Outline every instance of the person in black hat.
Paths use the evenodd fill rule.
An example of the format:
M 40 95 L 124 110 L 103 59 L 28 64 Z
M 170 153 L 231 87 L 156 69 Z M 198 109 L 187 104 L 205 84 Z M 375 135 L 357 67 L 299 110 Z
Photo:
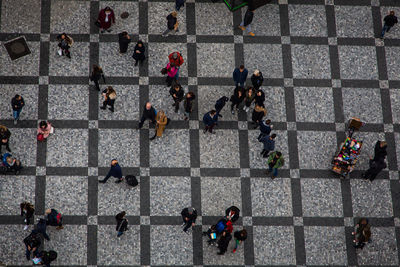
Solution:
M 184 208 L 181 213 L 183 221 L 182 227 L 183 225 L 185 226 L 183 230 L 184 232 L 188 232 L 187 231 L 190 227 L 195 225 L 195 223 L 197 216 L 197 211 L 192 207 L 187 207 L 189 208 Z

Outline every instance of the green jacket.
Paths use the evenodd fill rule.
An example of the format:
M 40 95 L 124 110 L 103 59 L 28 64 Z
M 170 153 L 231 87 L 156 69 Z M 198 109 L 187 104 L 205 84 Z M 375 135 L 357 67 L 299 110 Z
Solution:
M 275 169 L 282 167 L 284 164 L 284 159 L 282 155 L 280 155 L 282 156 L 278 159 L 273 167 L 273 168 L 277 168 Z M 268 164 L 270 164 L 272 162 L 276 155 L 276 152 L 271 153 L 268 159 Z

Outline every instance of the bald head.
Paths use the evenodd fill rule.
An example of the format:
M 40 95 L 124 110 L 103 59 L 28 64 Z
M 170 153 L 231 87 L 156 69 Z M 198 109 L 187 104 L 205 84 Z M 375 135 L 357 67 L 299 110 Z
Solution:
M 146 109 L 149 110 L 150 110 L 152 106 L 150 102 L 147 102 L 146 105 Z

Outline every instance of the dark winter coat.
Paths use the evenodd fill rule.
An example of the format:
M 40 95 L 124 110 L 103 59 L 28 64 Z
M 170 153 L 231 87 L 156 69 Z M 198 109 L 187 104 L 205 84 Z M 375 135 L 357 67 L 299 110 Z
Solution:
M 241 103 L 245 97 L 245 91 L 243 87 L 237 86 L 234 91 L 233 95 L 231 96 L 230 101 L 235 104 Z M 241 95 L 239 97 L 239 93 L 240 91 Z
M 125 218 L 121 218 L 120 214 L 118 214 L 117 216 L 116 214 L 116 218 L 115 216 L 117 222 L 116 231 L 123 232 L 127 230 L 128 230 L 128 220 Z
M 384 160 L 384 158 L 379 158 L 378 160 L 374 161 L 375 160 L 370 160 L 369 163 L 370 168 L 366 171 L 365 175 L 365 179 L 366 178 L 372 181 L 373 180 L 374 180 L 379 173 L 384 169 L 388 166 L 387 165 Z
M 215 109 L 217 112 L 221 111 L 223 107 L 224 107 L 226 103 L 229 99 L 228 97 L 224 96 L 222 97 L 216 101 L 215 108 Z
M 226 209 L 225 213 L 226 217 L 227 215 L 228 217 L 231 212 L 235 214 L 231 217 L 231 221 L 234 222 L 238 220 L 239 218 L 240 212 L 239 208 L 235 206 L 232 206 L 227 209 Z
M 104 73 L 102 69 L 98 70 L 100 71 L 92 71 L 90 78 L 93 81 L 98 81 L 102 78 L 103 78 L 103 82 L 106 83 L 105 80 Z
M 250 9 L 248 9 L 245 14 L 243 21 L 243 23 L 245 27 L 249 25 L 249 23 L 250 25 L 253 19 L 254 13 L 255 12 L 248 10 Z
M 259 122 L 260 130 L 261 133 L 267 135 L 269 135 L 272 129 L 271 129 L 270 125 L 265 124 L 265 121 L 264 123 L 261 119 Z
M 134 49 L 134 54 L 131 56 L 136 60 L 144 60 L 146 58 L 145 53 L 145 47 L 142 43 L 142 45 L 140 48 L 137 43 Z M 139 53 L 135 52 L 138 51 L 137 50 L 141 52 Z
M 193 214 L 189 214 L 188 208 L 184 208 L 181 213 L 181 214 L 183 218 L 184 220 L 184 218 L 188 218 L 192 223 L 195 223 L 197 216 L 197 211 L 194 209 L 192 213 Z
M 259 72 L 260 74 L 261 75 L 257 76 L 253 74 L 251 77 L 252 84 L 255 89 L 259 89 L 262 85 L 263 81 L 264 80 L 261 72 Z
M 203 123 L 208 126 L 211 126 L 217 122 L 218 118 L 218 113 L 217 113 L 212 117 L 211 118 L 210 112 L 207 112 L 203 117 Z
M 184 95 L 184 91 L 182 87 L 180 86 L 178 91 L 175 90 L 174 86 L 170 88 L 169 92 L 172 97 L 173 97 L 174 101 L 179 101 L 180 103 L 183 99 Z M 173 96 L 175 93 L 175 97 Z
M 146 106 L 145 104 L 143 112 L 143 116 L 147 119 L 152 120 L 150 121 L 155 121 L 156 115 L 156 111 L 153 106 L 152 106 L 149 111 L 148 109 L 147 111 Z
M 386 25 L 390 27 L 393 27 L 397 22 L 398 24 L 398 20 L 396 16 L 392 15 L 387 15 L 384 19 L 385 26 Z
M 255 103 L 261 106 L 264 106 L 265 97 L 265 93 L 261 90 L 258 90 L 256 93 L 255 99 Z M 257 92 L 261 92 L 261 95 L 259 96 L 258 97 Z
M 108 175 L 118 178 L 122 179 L 122 170 L 118 163 L 116 164 L 110 168 Z
M 387 153 L 386 148 L 387 150 L 387 145 L 383 147 L 380 146 L 381 142 L 382 141 L 377 141 L 376 146 L 375 144 L 374 155 L 374 159 L 372 160 L 377 160 L 377 159 L 386 157 Z
M 50 263 L 56 259 L 57 257 L 57 253 L 54 251 L 41 251 L 38 255 L 37 257 L 41 258 L 43 266 L 50 267 Z
M 247 106 L 249 107 L 254 100 L 255 98 L 255 93 L 254 88 L 248 87 L 250 88 L 247 88 L 245 93 L 245 97 L 244 99 Z M 251 95 L 250 93 L 250 89 L 252 90 Z
M 185 111 L 190 113 L 191 111 L 192 113 L 193 106 L 193 102 L 195 98 L 195 96 L 193 93 L 192 96 L 189 98 L 185 96 L 184 101 L 184 105 Z
M 275 148 L 275 143 L 274 139 L 271 140 L 269 135 L 267 135 L 260 139 L 260 140 L 264 145 L 264 150 L 271 151 L 273 151 Z
M 31 252 L 33 248 L 37 248 L 38 249 L 40 247 L 41 243 L 40 237 L 35 233 L 31 233 L 30 235 L 26 237 L 23 241 L 26 246 L 31 248 L 30 250 Z
M 120 51 L 121 53 L 125 53 L 127 51 L 129 43 L 131 42 L 131 39 L 128 39 L 123 33 L 119 33 L 118 35 L 119 39 L 119 43 Z
M 167 17 L 167 26 L 169 30 L 173 30 L 175 25 L 177 22 L 177 18 L 172 16 L 170 13 Z
M 217 243 L 220 251 L 222 253 L 226 252 L 230 241 L 232 239 L 232 235 L 228 232 L 226 232 L 225 236 L 223 235 L 220 236 L 220 238 Z
M 11 101 L 12 109 L 15 111 L 19 110 L 23 108 L 25 104 L 23 97 L 21 95 L 21 99 L 19 100 L 17 100 L 14 96 Z
M 248 70 L 246 68 L 242 71 L 244 72 L 240 72 L 240 70 L 239 68 L 235 68 L 234 72 L 233 73 L 233 80 L 238 83 L 244 83 L 246 81 L 248 73 Z

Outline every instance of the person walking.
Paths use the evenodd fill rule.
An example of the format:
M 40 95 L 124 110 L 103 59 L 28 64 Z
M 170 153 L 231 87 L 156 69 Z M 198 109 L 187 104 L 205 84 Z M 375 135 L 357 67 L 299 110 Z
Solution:
M 39 124 L 37 131 L 37 140 L 39 141 L 43 141 L 48 138 L 50 134 L 54 133 L 54 128 L 50 122 L 46 121 L 41 121 Z
M 174 63 L 176 68 L 177 68 L 177 73 L 175 78 L 178 79 L 179 77 L 179 73 L 180 67 L 184 62 L 184 60 L 182 56 L 179 52 L 172 52 L 168 57 L 170 63 Z
M 32 217 L 33 219 L 34 211 L 34 206 L 30 203 L 25 201 L 20 204 L 20 210 L 21 216 L 23 216 L 25 217 L 24 221 L 26 225 L 25 224 L 24 230 L 27 230 L 29 226 L 31 219 Z
M 234 232 L 235 246 L 232 252 L 234 253 L 236 252 L 238 247 L 241 243 L 247 239 L 247 232 L 244 228 L 243 230 Z
M 177 20 L 177 13 L 178 12 L 174 11 L 171 13 L 166 17 L 167 21 L 167 30 L 162 33 L 162 37 L 166 37 L 171 31 L 175 31 L 175 33 L 179 31 L 178 30 L 179 23 Z
M 116 178 L 118 178 L 115 182 L 115 183 L 119 183 L 122 182 L 123 178 L 122 170 L 116 159 L 112 159 L 111 164 L 110 170 L 109 171 L 103 180 L 99 180 L 99 183 L 106 183 L 108 179 L 112 176 Z
M 17 94 L 12 98 L 11 103 L 13 111 L 14 125 L 16 125 L 18 120 L 19 120 L 20 114 L 25 104 L 23 97 Z
M 261 89 L 260 89 L 256 91 L 255 99 L 255 103 L 260 106 L 263 106 L 264 108 L 265 94 Z
M 247 78 L 248 72 L 248 70 L 243 66 L 245 65 L 240 65 L 239 68 L 235 68 L 234 72 L 233 73 L 233 79 L 235 83 L 235 85 L 237 88 L 239 84 L 242 87 L 244 87 L 245 82 Z
M 187 92 L 184 98 L 184 119 L 185 121 L 189 119 L 191 114 L 193 110 L 193 102 L 195 98 L 195 94 L 192 92 Z
M 111 107 L 108 109 L 112 112 L 114 112 L 114 104 L 117 96 L 115 91 L 112 86 L 108 86 L 102 93 L 103 99 L 104 97 L 103 106 L 99 108 L 105 110 L 107 106 L 107 105 Z
M 145 54 L 145 47 L 142 41 L 140 40 L 138 40 L 137 44 L 135 46 L 134 51 L 134 55 L 133 53 L 132 57 L 135 61 L 135 66 L 139 65 L 138 64 L 139 61 L 141 65 L 142 64 L 146 57 Z
M 268 159 L 268 167 L 267 174 L 271 172 L 272 172 L 272 174 L 271 178 L 274 179 L 278 174 L 278 168 L 281 168 L 284 164 L 284 159 L 281 153 L 281 152 L 278 151 L 271 153 Z
M 169 92 L 173 99 L 174 103 L 175 104 L 171 105 L 175 107 L 175 113 L 177 113 L 178 112 L 180 103 L 183 99 L 184 95 L 184 91 L 182 87 L 179 83 L 175 83 L 170 89 Z
M 126 53 L 130 42 L 131 42 L 131 39 L 128 33 L 129 32 L 124 31 L 118 34 L 119 48 L 121 54 Z
M 374 161 L 372 158 L 369 160 L 369 169 L 361 175 L 363 179 L 368 179 L 372 182 L 381 171 L 387 167 L 387 165 L 385 162 L 385 158 L 383 157 L 375 159 Z
M 252 84 L 254 88 L 256 91 L 262 86 L 263 80 L 264 80 L 261 72 L 257 69 L 256 69 L 251 77 Z
M 143 127 L 144 121 L 148 119 L 149 121 L 150 119 L 153 124 L 157 123 L 156 122 L 156 118 L 157 112 L 154 107 L 153 108 L 150 102 L 146 102 L 146 103 L 143 110 L 141 119 L 138 126 L 138 129 L 140 129 Z
M 104 83 L 106 83 L 104 73 L 101 67 L 95 64 L 93 64 L 92 68 L 92 72 L 90 76 L 90 80 L 94 82 L 95 85 L 97 90 L 100 91 L 99 81 L 102 77 Z
M 38 222 L 35 227 L 34 231 L 35 231 L 40 234 L 48 241 L 50 240 L 50 239 L 46 231 L 47 227 L 46 220 L 41 218 L 40 218 Z
M 232 238 L 231 233 L 227 230 L 225 229 L 222 233 L 217 243 L 219 251 L 217 254 L 220 255 L 224 255 L 227 250 L 229 243 Z
M 123 212 L 119 213 L 115 216 L 117 223 L 116 229 L 117 233 L 117 237 L 120 237 L 124 232 L 128 230 L 128 220 L 124 217 L 126 216 L 126 212 L 125 211 L 121 211 Z
M 243 111 L 244 109 L 247 113 L 249 110 L 251 105 L 255 98 L 255 92 L 253 88 L 252 87 L 248 87 L 246 90 L 244 100 L 245 105 L 243 107 Z
M 192 207 L 186 207 L 188 208 L 184 208 L 181 212 L 181 214 L 183 221 L 183 222 L 182 226 L 186 226 L 183 229 L 184 232 L 187 233 L 187 231 L 190 227 L 195 226 L 195 224 L 197 216 L 197 211 Z
M 161 137 L 165 128 L 168 123 L 168 119 L 163 110 L 161 110 L 157 113 L 156 118 L 156 123 L 155 132 L 154 136 L 149 140 L 153 140 L 157 137 Z
M 64 228 L 62 225 L 62 214 L 56 210 L 54 209 L 47 209 L 45 210 L 45 214 L 47 217 L 46 223 L 47 225 L 56 226 L 57 231 L 58 230 L 60 230 Z
M 222 115 L 220 115 L 221 110 L 222 110 L 226 103 L 227 102 L 229 101 L 229 98 L 225 96 L 224 96 L 220 98 L 216 101 L 216 102 L 215 106 L 214 106 L 217 113 L 219 117 L 222 117 Z
M 382 29 L 380 38 L 383 39 L 386 32 L 390 32 L 389 31 L 394 25 L 398 23 L 398 20 L 396 16 L 394 11 L 390 11 L 388 15 L 384 17 L 384 25 Z
M 263 117 L 267 115 L 267 111 L 264 107 L 257 104 L 256 103 L 253 111 L 252 114 L 252 122 L 254 125 L 254 129 L 258 128 L 260 122 L 262 121 Z
M 259 136 L 256 138 L 259 140 L 264 136 L 269 135 L 272 130 L 271 120 L 267 119 L 264 123 L 262 120 L 259 122 L 260 132 Z
M 216 133 L 212 131 L 214 130 L 213 129 L 216 124 L 218 120 L 218 113 L 214 110 L 212 110 L 208 112 L 203 116 L 203 123 L 205 124 L 205 128 L 203 131 L 203 133 L 206 133 L 208 131 L 211 133 Z
M 179 11 L 182 6 L 184 6 L 185 0 L 175 0 L 175 10 L 178 11 Z
M 40 236 L 37 234 L 33 232 L 31 232 L 23 241 L 26 247 L 26 254 L 25 252 L 26 258 L 29 262 L 30 261 L 31 255 L 32 252 L 35 258 L 38 254 L 38 250 L 41 244 Z
M 362 249 L 365 245 L 365 243 L 369 242 L 371 236 L 371 232 L 369 222 L 368 224 L 368 219 L 364 218 L 361 218 L 358 222 L 355 227 L 355 231 L 353 233 L 352 231 L 353 239 L 353 247 Z
M 111 27 L 115 22 L 115 18 L 114 11 L 108 6 L 103 9 L 100 10 L 97 21 L 100 25 L 101 34 L 102 33 L 106 32 L 104 31 L 111 32 L 110 26 Z
M 59 41 L 58 46 L 59 47 L 58 54 L 61 56 L 65 55 L 66 56 L 70 59 L 71 59 L 70 51 L 69 50 L 72 46 L 74 42 L 72 38 L 65 33 L 61 33 L 63 34 L 58 35 L 56 39 Z
M 11 150 L 9 146 L 9 138 L 11 137 L 11 133 L 7 127 L 2 125 L 0 125 L 0 141 L 1 139 L 0 146 L 0 153 L 1 155 L 2 146 L 5 146 L 7 151 L 11 152 Z
M 247 31 L 251 36 L 255 36 L 255 35 L 251 30 L 251 26 L 250 26 L 254 16 L 254 10 L 250 10 L 250 8 L 248 8 L 245 14 L 242 22 L 240 23 L 239 28 L 243 31 L 247 30 Z
M 176 76 L 178 72 L 178 70 L 175 65 L 175 63 L 171 62 L 173 63 L 168 63 L 165 69 L 167 70 L 167 75 L 166 79 L 167 87 L 170 87 L 175 80 L 176 82 Z
M 271 136 L 267 135 L 261 138 L 260 139 L 259 141 L 263 143 L 263 149 L 260 154 L 261 155 L 265 158 L 266 158 L 269 156 L 269 152 L 274 150 L 275 148 L 275 142 L 276 134 L 272 134 Z
M 237 86 L 234 90 L 234 92 L 230 99 L 231 103 L 231 112 L 234 116 L 235 112 L 234 111 L 235 105 L 238 112 L 239 109 L 239 106 L 243 101 L 245 97 L 245 91 L 243 87 L 241 87 Z
M 387 142 L 378 140 L 375 145 L 374 152 L 374 156 L 373 160 L 375 161 L 379 159 L 380 158 L 385 158 L 387 155 L 387 150 L 386 152 L 387 146 Z

